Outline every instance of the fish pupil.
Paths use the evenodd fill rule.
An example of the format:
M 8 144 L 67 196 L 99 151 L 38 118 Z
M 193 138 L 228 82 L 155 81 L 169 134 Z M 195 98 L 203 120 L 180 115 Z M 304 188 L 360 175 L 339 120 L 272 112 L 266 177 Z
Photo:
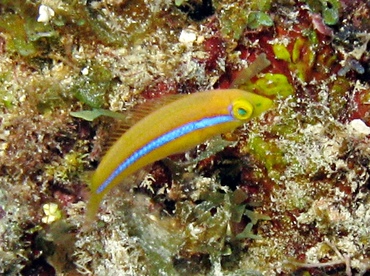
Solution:
M 242 117 L 246 116 L 248 113 L 248 111 L 246 109 L 242 108 L 238 108 L 238 114 Z

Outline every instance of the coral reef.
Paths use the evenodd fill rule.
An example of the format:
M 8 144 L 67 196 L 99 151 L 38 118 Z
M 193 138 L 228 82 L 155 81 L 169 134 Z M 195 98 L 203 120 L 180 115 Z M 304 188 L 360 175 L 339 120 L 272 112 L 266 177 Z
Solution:
M 32 0 L 3 0 L 0 4 L 0 221 L 0 274 L 8 275 L 132 275 L 364 275 L 370 272 L 370 187 L 369 182 L 370 144 L 370 53 L 370 6 L 367 0 L 222 1 L 198 0 L 99 0 Z M 84 212 L 89 193 L 89 173 L 95 169 L 120 118 L 144 101 L 158 99 L 169 94 L 190 93 L 215 88 L 228 88 L 236 84 L 241 88 L 272 98 L 276 105 L 261 117 L 228 134 L 218 137 L 183 154 L 178 154 L 156 162 L 134 179 L 131 187 L 119 187 L 105 198 L 95 222 L 90 229 L 84 229 Z M 263 53 L 271 65 L 250 80 L 245 79 L 242 71 Z

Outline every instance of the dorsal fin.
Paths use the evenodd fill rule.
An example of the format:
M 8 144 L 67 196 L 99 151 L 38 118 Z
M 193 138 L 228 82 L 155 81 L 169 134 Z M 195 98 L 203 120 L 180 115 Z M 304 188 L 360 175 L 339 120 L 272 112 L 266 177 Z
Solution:
M 184 94 L 172 94 L 170 95 L 166 95 L 160 98 L 149 100 L 138 104 L 129 110 L 128 110 L 123 113 L 118 113 L 125 116 L 117 117 L 116 122 L 113 127 L 114 127 L 109 138 L 105 144 L 102 149 L 102 155 L 104 156 L 109 149 L 126 131 L 143 118 L 159 108 L 185 96 Z
M 127 116 L 132 123 L 132 125 L 152 112 L 163 106 L 179 99 L 185 96 L 187 94 L 172 94 L 170 95 L 166 95 L 159 98 L 149 100 L 140 103 L 128 111 L 129 113 Z

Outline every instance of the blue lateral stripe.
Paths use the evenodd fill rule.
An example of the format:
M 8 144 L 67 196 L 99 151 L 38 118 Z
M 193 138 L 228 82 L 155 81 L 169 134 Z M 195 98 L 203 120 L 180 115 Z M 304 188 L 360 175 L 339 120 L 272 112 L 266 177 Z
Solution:
M 160 147 L 172 141 L 173 140 L 183 136 L 197 130 L 228 122 L 235 120 L 231 115 L 224 115 L 220 116 L 206 118 L 185 124 L 173 130 L 168 132 L 157 138 L 148 143 L 141 148 L 135 152 L 120 164 L 102 184 L 98 187 L 97 192 L 98 194 L 102 192 L 118 175 L 135 162 L 147 154 Z

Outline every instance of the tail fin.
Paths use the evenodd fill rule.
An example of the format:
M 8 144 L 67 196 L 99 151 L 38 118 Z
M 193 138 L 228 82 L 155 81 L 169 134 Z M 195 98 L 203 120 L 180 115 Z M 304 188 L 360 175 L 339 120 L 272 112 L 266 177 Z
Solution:
M 84 224 L 82 228 L 82 231 L 86 231 L 90 229 L 95 221 L 96 220 L 96 216 L 98 212 L 101 200 L 102 200 L 103 196 L 104 195 L 93 193 L 92 193 L 90 197 L 86 206 L 85 213 L 85 219 Z

